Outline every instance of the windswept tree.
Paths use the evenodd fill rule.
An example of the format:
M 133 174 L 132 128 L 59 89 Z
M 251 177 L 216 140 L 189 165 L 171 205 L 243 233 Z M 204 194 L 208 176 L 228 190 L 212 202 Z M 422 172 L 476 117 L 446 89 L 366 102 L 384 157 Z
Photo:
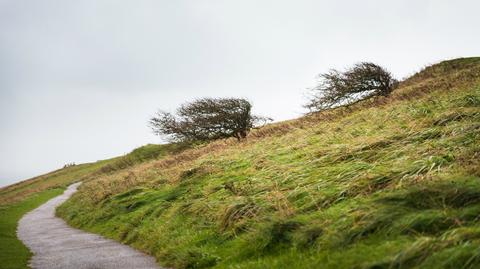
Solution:
M 363 62 L 357 64 L 343 72 L 333 69 L 326 73 L 319 75 L 320 80 L 318 85 L 313 88 L 313 95 L 310 101 L 305 107 L 313 111 L 319 111 L 342 105 L 348 105 L 363 99 L 378 95 L 387 96 L 394 90 L 398 83 L 386 69 L 373 63 L 367 62 Z
M 251 110 L 252 106 L 249 101 L 244 99 L 230 98 L 203 98 L 192 102 L 181 105 L 176 111 L 176 115 L 163 111 L 158 111 L 156 115 L 150 119 L 149 124 L 154 133 L 161 136 L 165 136 L 173 141 L 205 141 L 223 138 L 235 137 L 239 140 L 245 138 L 250 130 L 260 124 L 265 123 L 271 119 L 263 117 L 252 115 Z

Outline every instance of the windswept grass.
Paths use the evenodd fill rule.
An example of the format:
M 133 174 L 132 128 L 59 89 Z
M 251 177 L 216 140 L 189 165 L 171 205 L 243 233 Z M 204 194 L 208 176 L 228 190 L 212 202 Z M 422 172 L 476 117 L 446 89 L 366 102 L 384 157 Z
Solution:
M 158 160 L 135 164 L 100 176 L 82 185 L 79 192 L 56 212 L 74 226 L 101 234 L 131 245 L 155 256 L 161 264 L 179 268 L 480 268 L 480 143 L 480 58 L 468 58 L 444 62 L 425 69 L 400 84 L 400 88 L 388 98 L 379 97 L 295 120 L 271 125 L 253 132 L 247 141 L 240 143 L 230 140 L 218 141 L 169 154 Z
M 16 222 L 23 214 L 59 192 L 61 188 L 80 180 L 85 182 L 76 195 L 56 212 L 74 226 L 102 234 L 131 245 L 155 256 L 161 264 L 183 268 L 478 268 L 480 264 L 480 130 L 480 57 L 448 61 L 426 68 L 400 84 L 400 88 L 387 98 L 379 97 L 359 102 L 354 105 L 314 114 L 295 120 L 272 124 L 252 132 L 247 141 L 222 140 L 202 145 L 148 145 L 113 159 L 69 167 L 0 189 L 0 232 L 3 237 L 0 247 L 15 246 L 3 252 L 2 260 L 23 268 L 29 253 L 15 237 Z
M 109 173 L 130 167 L 134 165 L 153 160 L 158 159 L 170 154 L 178 153 L 189 147 L 189 144 L 176 143 L 171 144 L 149 144 L 135 149 L 129 153 L 124 156 L 113 159 L 109 163 L 104 165 L 100 168 L 99 173 Z
M 187 146 L 176 144 L 169 145 L 147 145 L 134 150 L 127 155 L 107 160 L 100 161 L 93 163 L 82 164 L 68 167 L 9 186 L 0 189 L 0 268 L 27 268 L 27 263 L 31 255 L 30 251 L 16 238 L 16 229 L 18 220 L 26 213 L 45 202 L 49 199 L 61 193 L 65 187 L 75 182 L 82 181 L 86 182 L 91 181 L 112 173 L 118 173 L 123 170 L 136 164 L 152 161 L 161 158 L 166 155 L 183 150 Z M 136 207 L 140 206 L 140 202 L 130 208 L 132 210 Z
M 76 165 L 64 168 L 30 179 L 8 186 L 0 188 L 0 206 L 7 205 L 20 201 L 35 193 L 41 192 L 48 189 L 60 187 L 63 188 L 75 182 L 83 181 L 84 182 L 96 179 L 105 175 L 123 170 L 134 165 L 143 163 L 154 160 L 160 159 L 169 154 L 178 153 L 187 148 L 189 145 L 179 144 L 173 144 L 159 145 L 149 144 L 138 148 L 123 156 L 91 163 Z

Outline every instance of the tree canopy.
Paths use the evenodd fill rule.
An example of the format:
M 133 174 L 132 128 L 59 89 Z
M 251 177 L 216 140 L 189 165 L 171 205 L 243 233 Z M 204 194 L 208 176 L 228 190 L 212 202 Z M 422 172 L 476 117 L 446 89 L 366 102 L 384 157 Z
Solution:
M 161 136 L 165 136 L 172 141 L 204 141 L 230 137 L 234 137 L 240 140 L 246 137 L 249 131 L 258 124 L 267 122 L 270 119 L 253 115 L 251 113 L 252 105 L 248 100 L 237 98 L 202 98 L 189 103 L 185 103 L 178 108 L 175 115 L 171 113 L 163 111 L 158 111 L 156 115 L 150 119 L 149 123 L 154 133 Z

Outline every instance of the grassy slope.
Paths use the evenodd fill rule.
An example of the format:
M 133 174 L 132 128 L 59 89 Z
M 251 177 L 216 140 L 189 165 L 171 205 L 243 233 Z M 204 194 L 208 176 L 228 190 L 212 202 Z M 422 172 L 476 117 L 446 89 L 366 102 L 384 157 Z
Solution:
M 164 263 L 181 267 L 228 266 L 247 267 L 309 267 L 321 265 L 325 267 L 389 267 L 410 267 L 414 265 L 425 267 L 453 267 L 459 264 L 474 268 L 478 263 L 479 250 L 478 203 L 478 148 L 479 66 L 479 58 L 446 62 L 428 69 L 403 83 L 401 88 L 390 98 L 364 102 L 352 110 L 343 108 L 293 121 L 278 124 L 256 131 L 248 142 L 240 144 L 230 141 L 221 141 L 178 154 L 184 147 L 177 145 L 147 145 L 123 157 L 62 169 L 0 190 L 0 233 L 8 244 L 21 245 L 14 235 L 16 220 L 24 213 L 58 192 L 58 188 L 79 180 L 90 181 L 69 208 L 63 207 L 60 213 L 74 224 L 118 239 L 151 253 Z M 25 261 L 25 247 L 10 248 L 9 256 Z M 174 156 L 158 161 L 150 161 L 170 155 Z
M 74 182 L 81 180 L 97 170 L 109 161 L 98 161 L 100 162 L 77 165 L 54 171 L 44 175 L 40 176 L 14 184 L 0 189 L 0 208 L 3 207 L 8 206 L 21 201 L 36 193 L 42 192 L 52 188 L 65 187 Z
M 14 269 L 27 268 L 27 264 L 31 254 L 29 250 L 17 239 L 16 234 L 17 223 L 24 214 L 50 199 L 62 193 L 64 189 L 59 188 L 51 189 L 33 195 L 8 207 L 2 208 L 0 210 L 0 268 L 5 269 Z
M 21 201 L 27 198 L 31 195 L 52 188 L 65 187 L 75 182 L 82 181 L 86 182 L 111 173 L 125 169 L 139 163 L 157 159 L 169 154 L 183 150 L 187 146 L 174 144 L 164 145 L 157 145 L 149 144 L 136 149 L 129 153 L 123 156 L 105 160 L 77 165 L 61 169 L 27 180 L 8 186 L 0 188 L 0 208 L 3 206 L 8 206 L 16 202 Z
M 228 266 L 247 267 L 309 267 L 321 265 L 327 267 L 411 266 L 452 267 L 458 263 L 472 268 L 478 264 L 478 145 L 479 69 L 480 59 L 472 58 L 446 62 L 429 68 L 403 83 L 401 88 L 390 98 L 373 100 L 357 104 L 353 110 L 343 108 L 296 120 L 273 125 L 254 132 L 248 142 L 239 144 L 232 141 L 221 141 L 179 153 L 184 147 L 177 145 L 147 145 L 123 157 L 62 169 L 0 190 L 0 234 L 18 244 L 12 226 L 28 206 L 32 206 L 62 187 L 79 180 L 87 182 L 78 196 L 58 212 L 75 225 L 110 236 L 153 254 L 163 263 L 180 267 Z M 20 246 L 12 257 L 26 257 Z
M 0 268 L 4 269 L 17 268 L 27 268 L 28 261 L 31 256 L 30 252 L 16 236 L 17 223 L 22 216 L 55 196 L 61 194 L 66 186 L 81 179 L 97 170 L 109 161 L 101 161 L 96 163 L 78 165 L 59 170 L 12 185 L 0 189 Z
M 255 131 L 246 142 L 219 141 L 156 161 L 135 165 L 84 184 L 76 195 L 56 212 L 74 226 L 102 234 L 131 245 L 155 256 L 161 264 L 183 268 L 217 267 L 226 268 L 478 268 L 480 264 L 480 143 L 480 57 L 445 62 L 428 68 L 404 82 L 392 96 L 362 102 L 351 108 L 342 108 L 274 125 Z
M 40 205 L 51 198 L 62 193 L 64 188 L 74 182 L 81 181 L 89 181 L 121 170 L 142 162 L 159 158 L 170 153 L 175 152 L 184 148 L 182 145 L 146 145 L 135 150 L 124 156 L 92 163 L 82 164 L 62 169 L 15 184 L 0 189 L 0 268 L 27 268 L 27 262 L 31 255 L 27 248 L 17 239 L 16 234 L 17 222 L 24 214 Z

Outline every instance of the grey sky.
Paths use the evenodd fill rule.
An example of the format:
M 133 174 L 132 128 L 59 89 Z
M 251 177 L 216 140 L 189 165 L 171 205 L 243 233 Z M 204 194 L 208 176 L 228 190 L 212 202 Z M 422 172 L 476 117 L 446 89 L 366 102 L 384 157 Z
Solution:
M 54 0 L 0 0 L 0 186 L 58 168 L 68 162 L 87 162 L 123 154 L 142 144 L 162 142 L 146 126 L 147 119 L 159 108 L 173 109 L 182 102 L 205 96 L 244 96 L 253 102 L 256 112 L 279 120 L 297 117 L 303 113 L 306 89 L 315 84 L 315 75 L 331 68 L 341 68 L 359 61 L 373 61 L 387 67 L 399 78 L 405 77 L 427 64 L 450 58 L 480 55 L 479 1 L 411 0 L 384 1 L 243 0 L 239 1 L 217 0 L 82 0 L 76 1 Z

